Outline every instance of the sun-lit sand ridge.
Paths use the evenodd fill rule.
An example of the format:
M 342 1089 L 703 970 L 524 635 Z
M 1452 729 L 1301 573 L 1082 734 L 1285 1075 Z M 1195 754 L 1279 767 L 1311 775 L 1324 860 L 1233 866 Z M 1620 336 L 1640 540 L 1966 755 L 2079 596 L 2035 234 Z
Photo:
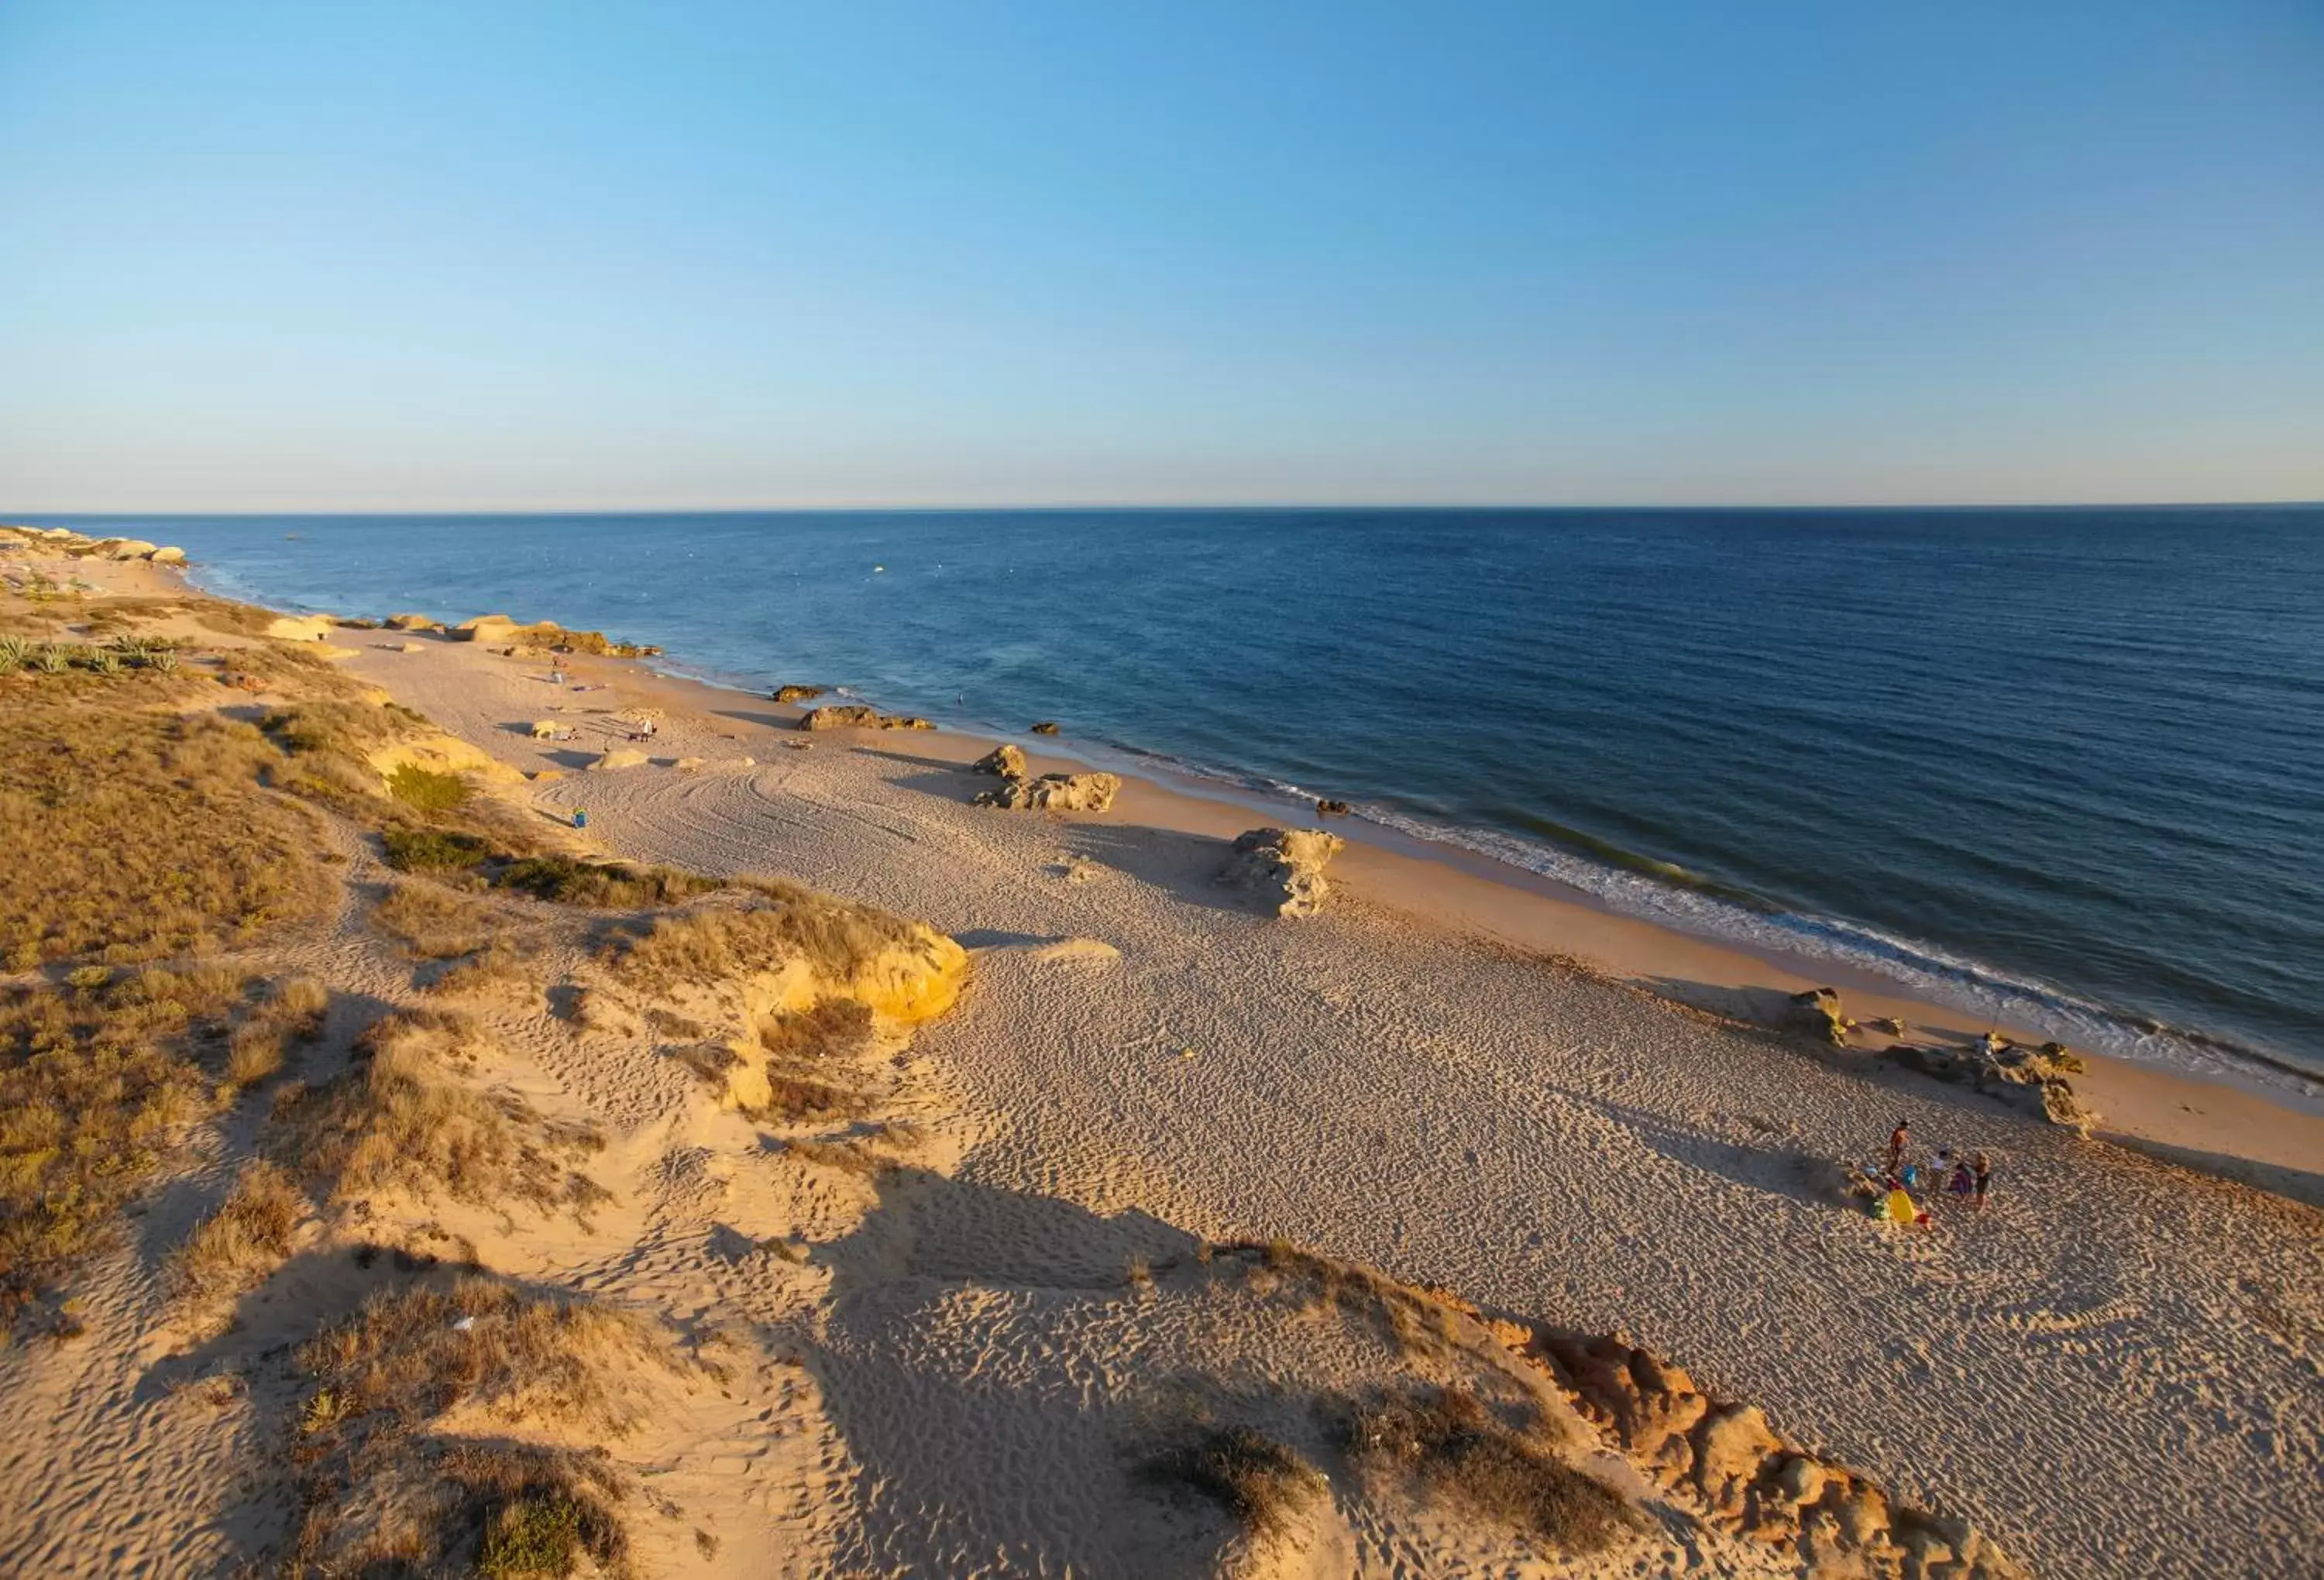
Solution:
M 419 1430 L 421 1444 L 604 1442 L 641 1572 L 1501 1573 L 1527 1539 L 1446 1467 L 1494 1463 L 1489 1429 L 1431 1438 L 1394 1400 L 1456 1382 L 1537 1422 L 1514 1463 L 1574 1459 L 1637 1497 L 1647 1488 L 1554 1381 L 1588 1364 L 1496 1318 L 1588 1335 L 1619 1331 L 1901 1500 L 1969 1517 L 2044 1575 L 2296 1573 L 2323 1518 L 2316 1408 L 2324 1225 L 2313 1208 L 2070 1134 L 1988 1100 L 1638 992 L 1629 978 L 1739 1007 L 1738 988 L 1798 986 L 1763 963 L 1646 931 L 1389 852 L 1353 850 L 1323 914 L 1291 923 L 1211 882 L 1252 818 L 1132 784 L 1105 815 L 1007 813 L 971 805 L 986 744 L 936 732 L 821 733 L 788 728 L 797 710 L 569 660 L 593 693 L 552 688 L 540 661 L 429 633 L 331 629 L 335 673 L 383 687 L 473 749 L 562 777 L 503 786 L 517 837 L 715 874 L 778 872 L 948 931 L 969 952 L 964 970 L 933 933 L 774 967 L 734 942 L 677 934 L 661 953 L 609 943 L 607 911 L 391 880 L 349 822 L 320 824 L 339 895 L 302 937 L 272 945 L 258 969 L 328 988 L 328 1012 L 284 1076 L 259 1076 L 255 1097 L 197 1123 L 127 1235 L 73 1281 L 81 1337 L 11 1353 L 5 1382 L 26 1426 L 5 1454 L 1 1548 L 35 1557 L 32 1573 L 202 1572 L 277 1559 L 300 1525 L 278 1458 L 314 1479 L 337 1473 L 365 1379 L 420 1375 L 483 1332 L 558 1386 L 503 1399 L 487 1381 Z M 278 1127 L 309 1137 L 340 1199 L 288 1209 L 287 1263 L 239 1299 L 237 1328 L 161 1271 Z M 2241 1131 L 2250 1165 L 2294 1190 L 2320 1154 L 2314 1119 L 2236 1093 L 2101 1067 L 2086 1082 L 2096 1106 L 2154 1145 L 2224 1153 Z M 1928 1143 L 1992 1150 L 2002 1160 L 1993 1210 L 1932 1236 L 1882 1231 L 1831 1182 L 1840 1162 L 1870 1157 L 1899 1115 Z M 1752 1540 L 1703 1520 L 1709 1497 L 1649 1498 L 1668 1525 L 1557 1572 L 1793 1572 L 1838 1546 Z M 448 1115 L 476 1139 L 459 1160 L 480 1200 L 397 1162 L 424 1147 L 333 1153 L 331 1135 L 403 1134 L 414 1093 L 500 1094 Z M 1783 1531 L 1775 1502 L 1808 1493 L 1820 1464 L 1729 1442 L 1757 1419 L 1725 1414 L 1721 1454 L 1766 1479 L 1725 1491 L 1763 1533 Z M 368 1291 L 411 1284 L 452 1306 L 405 1306 L 296 1365 L 275 1349 L 307 1338 Z M 322 1085 L 350 1040 L 374 1030 L 368 1085 L 277 1100 L 265 1081 Z M 589 773 L 581 765 L 621 744 L 613 715 L 659 710 L 644 765 Z M 316 1539 L 324 1558 L 377 1531 L 393 1499 L 357 1507 Z M 1294 1245 L 1480 1302 L 1480 1312 L 1317 1261 Z M 594 1297 L 586 1316 L 524 1325 L 540 1290 Z M 774 914 L 782 896 L 676 897 L 696 912 Z M 1273 1489 L 1242 1522 L 1194 1486 Z M 880 1013 L 832 1025 L 803 1015 L 819 993 Z M 226 1245 L 208 1263 L 228 1287 L 267 1250 Z M 398 1264 L 473 1254 L 484 1282 Z M 78 566 L 107 585 L 159 575 L 143 565 Z M 420 725 L 403 759 L 453 766 Z M 1438 1443 L 1400 1466 L 1365 1442 Z M 327 687 L 291 664 L 275 696 Z M 576 739 L 536 741 L 535 722 L 569 719 Z

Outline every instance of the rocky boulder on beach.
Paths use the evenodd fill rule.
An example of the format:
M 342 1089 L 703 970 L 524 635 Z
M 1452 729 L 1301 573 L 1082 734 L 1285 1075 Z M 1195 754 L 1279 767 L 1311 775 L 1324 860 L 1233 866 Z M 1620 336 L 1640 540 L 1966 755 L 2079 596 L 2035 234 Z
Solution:
M 1014 810 L 1078 811 L 1102 813 L 1109 810 L 1122 781 L 1116 776 L 1105 773 L 1047 774 L 1033 779 L 1020 776 L 1007 777 L 1001 785 L 975 796 L 975 804 Z
M 1056 721 L 1046 721 L 1034 723 L 1030 727 L 1031 732 L 1042 735 L 1056 735 L 1059 733 L 1060 726 Z
M 798 728 L 805 730 L 818 731 L 844 728 L 879 728 L 881 716 L 872 707 L 857 704 L 828 704 L 809 709 L 800 718 Z
M 1004 743 L 970 766 L 971 772 L 998 776 L 1006 778 L 1021 778 L 1027 776 L 1027 762 L 1023 751 L 1018 746 Z
M 1792 995 L 1785 1016 L 1786 1028 L 1834 1045 L 1845 1045 L 1852 1024 L 1844 1014 L 1840 995 L 1835 988 L 1821 987 Z
M 1238 836 L 1217 881 L 1255 895 L 1278 915 L 1303 916 L 1314 914 L 1329 896 L 1330 887 L 1323 875 L 1326 864 L 1346 845 L 1341 837 L 1318 830 L 1286 830 L 1269 827 L 1249 831 Z
M 801 684 L 785 684 L 775 688 L 770 698 L 778 703 L 786 703 L 810 701 L 825 694 L 826 687 Z

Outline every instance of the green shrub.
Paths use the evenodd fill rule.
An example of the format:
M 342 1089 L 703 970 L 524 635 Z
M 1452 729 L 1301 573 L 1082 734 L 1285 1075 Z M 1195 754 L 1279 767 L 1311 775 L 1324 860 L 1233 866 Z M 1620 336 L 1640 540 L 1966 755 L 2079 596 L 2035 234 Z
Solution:
M 590 907 L 623 909 L 674 904 L 720 886 L 715 881 L 664 868 L 638 868 L 617 863 L 592 863 L 558 853 L 514 860 L 493 876 L 493 885 L 557 903 Z
M 408 805 L 423 812 L 444 812 L 456 810 L 469 801 L 472 792 L 466 782 L 456 775 L 428 769 L 409 762 L 398 767 L 388 779 L 390 795 Z
M 493 854 L 488 841 L 475 836 L 437 830 L 391 830 L 383 836 L 385 859 L 392 868 L 405 872 L 443 872 L 473 870 Z

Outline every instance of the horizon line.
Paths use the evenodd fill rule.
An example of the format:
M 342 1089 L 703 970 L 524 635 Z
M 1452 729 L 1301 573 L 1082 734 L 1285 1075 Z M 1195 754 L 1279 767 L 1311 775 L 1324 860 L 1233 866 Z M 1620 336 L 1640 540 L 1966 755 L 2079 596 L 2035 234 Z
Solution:
M 1734 513 L 1783 511 L 1823 512 L 2148 510 L 2306 509 L 2324 506 L 2319 499 L 2034 501 L 1675 503 L 1672 502 L 1069 502 L 973 504 L 850 504 L 459 507 L 397 508 L 273 507 L 254 510 L 84 509 L 0 512 L 0 527 L 41 519 L 69 519 L 154 518 L 179 519 L 308 517 L 391 519 L 484 517 L 584 517 L 822 514 L 1160 513 L 1216 512 L 1284 513 L 1427 511 L 1443 513 L 1591 511 Z

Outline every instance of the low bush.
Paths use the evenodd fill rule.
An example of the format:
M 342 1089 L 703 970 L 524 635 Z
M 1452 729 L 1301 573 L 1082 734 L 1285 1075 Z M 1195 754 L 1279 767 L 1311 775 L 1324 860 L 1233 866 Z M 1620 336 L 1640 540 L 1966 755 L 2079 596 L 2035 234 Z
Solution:
M 306 1467 L 300 1499 L 307 1511 L 294 1542 L 290 1571 L 301 1574 L 469 1574 L 511 1579 L 573 1574 L 584 1554 L 600 1575 L 627 1575 L 628 1539 L 618 1512 L 622 1485 L 603 1456 L 517 1439 L 437 1435 L 432 1425 L 451 1410 L 479 1413 L 513 1431 L 544 1423 L 599 1437 L 626 1430 L 632 1416 L 614 1387 L 643 1365 L 668 1364 L 668 1355 L 637 1321 L 575 1299 L 526 1292 L 500 1279 L 467 1275 L 446 1288 L 411 1288 L 374 1296 L 359 1313 L 301 1346 L 296 1357 L 309 1382 L 295 1458 Z
M 517 1200 L 545 1209 L 562 1204 L 582 1208 L 603 1195 L 601 1189 L 567 1167 L 567 1161 L 598 1144 L 591 1133 L 549 1124 L 515 1096 L 481 1092 L 456 1078 L 456 1067 L 474 1064 L 484 1044 L 475 1024 L 455 1013 L 420 1011 L 390 1015 L 365 1033 L 350 1070 L 312 1091 L 286 1115 L 281 1141 L 284 1160 L 332 1180 L 332 1196 L 342 1199 L 394 1189 L 500 1208 Z
M 1338 1424 L 1342 1443 L 1358 1464 L 1397 1468 L 1478 1517 L 1525 1533 L 1578 1557 L 1601 1552 L 1639 1530 L 1639 1516 L 1618 1491 L 1573 1467 L 1541 1444 L 1501 1421 L 1472 1394 L 1456 1389 L 1436 1389 L 1416 1393 L 1390 1393 L 1345 1407 Z
M 414 958 L 424 960 L 453 959 L 484 948 L 492 914 L 478 903 L 437 886 L 421 882 L 394 881 L 368 914 L 373 923 L 394 939 Z
M 1165 1451 L 1148 1463 L 1147 1471 L 1152 1479 L 1185 1488 L 1214 1501 L 1252 1532 L 1268 1537 L 1283 1535 L 1323 1491 L 1323 1477 L 1289 1447 L 1247 1426 L 1209 1428 L 1189 1441 Z
M 309 1204 L 289 1172 L 272 1162 L 258 1159 L 244 1167 L 230 1195 L 215 1213 L 202 1221 L 169 1263 L 169 1281 L 178 1297 L 199 1303 L 213 1303 L 235 1297 L 263 1281 L 289 1254 L 291 1237 Z
M 466 781 L 457 775 L 431 770 L 410 762 L 399 765 L 387 778 L 388 792 L 396 800 L 420 812 L 436 813 L 453 811 L 466 804 L 474 794 Z
M 146 969 L 69 993 L 39 986 L 0 988 L 0 1322 L 11 1318 L 41 1287 L 112 1240 L 117 1210 L 150 1177 L 177 1129 L 214 1107 L 212 1086 L 197 1056 L 198 1048 L 226 1028 L 243 1002 L 244 982 L 238 972 L 206 969 L 177 971 Z
M 516 859 L 491 873 L 493 886 L 560 904 L 598 909 L 637 909 L 675 904 L 721 886 L 716 881 L 673 869 L 586 861 L 562 853 Z
M 383 835 L 384 856 L 389 866 L 400 871 L 435 874 L 473 872 L 494 854 L 490 842 L 478 836 L 434 829 L 391 829 Z

